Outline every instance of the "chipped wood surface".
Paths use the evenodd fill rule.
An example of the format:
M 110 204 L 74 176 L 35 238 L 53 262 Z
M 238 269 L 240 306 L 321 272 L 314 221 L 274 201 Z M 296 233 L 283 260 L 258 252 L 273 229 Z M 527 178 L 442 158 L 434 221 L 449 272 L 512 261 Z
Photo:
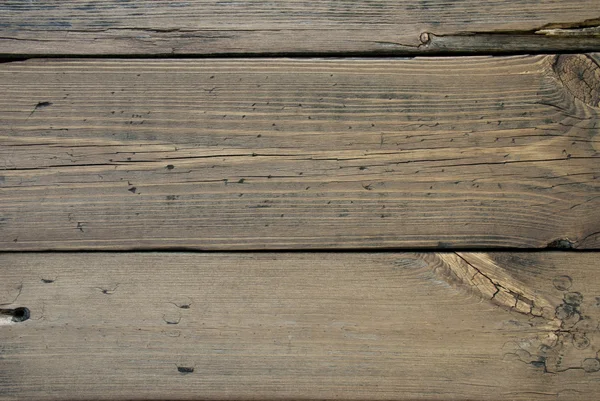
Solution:
M 454 52 L 480 52 L 489 49 L 493 52 L 538 51 L 600 51 L 597 27 L 600 23 L 599 0 L 502 0 L 483 3 L 473 0 L 444 1 L 440 0 L 400 1 L 394 0 L 366 1 L 338 0 L 318 1 L 280 0 L 267 2 L 199 0 L 174 1 L 136 0 L 73 1 L 63 2 L 47 1 L 4 1 L 0 8 L 0 54 L 25 55 L 115 55 L 261 54 L 268 53 L 306 54 L 311 53 L 383 53 L 394 54 Z M 555 34 L 570 29 L 570 35 Z
M 298 253 L 184 253 L 0 254 L 0 307 L 4 310 L 27 308 L 30 314 L 27 320 L 0 314 L 0 400 L 27 399 L 207 399 L 367 399 L 592 400 L 600 389 L 599 279 L 597 255 L 589 253 L 460 253 L 384 253 L 320 254 Z
M 0 162 L 0 246 L 1 250 L 86 249 L 262 249 L 422 247 L 432 248 L 519 247 L 597 248 L 600 244 L 599 137 L 599 81 L 598 55 L 585 55 L 345 60 L 38 60 L 0 65 Z

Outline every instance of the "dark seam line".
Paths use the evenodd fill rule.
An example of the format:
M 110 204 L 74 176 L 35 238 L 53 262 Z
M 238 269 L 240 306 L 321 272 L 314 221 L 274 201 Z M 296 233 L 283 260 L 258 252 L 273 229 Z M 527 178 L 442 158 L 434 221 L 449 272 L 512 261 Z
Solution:
M 383 51 L 341 52 L 305 52 L 239 53 L 191 54 L 8 54 L 0 53 L 0 63 L 6 63 L 38 59 L 120 59 L 124 60 L 151 59 L 193 60 L 198 59 L 263 59 L 278 58 L 301 59 L 323 58 L 332 59 L 359 58 L 369 59 L 371 58 L 386 59 L 401 58 L 405 59 L 443 57 L 480 56 L 502 57 L 524 55 L 575 54 L 600 52 L 600 46 L 566 49 L 545 48 L 537 51 L 525 50 L 471 51 L 466 50 L 456 51 L 443 50 L 439 51 L 410 52 L 394 51 L 387 52 Z
M 240 249 L 226 250 L 209 249 L 205 250 L 199 248 L 187 247 L 166 247 L 162 248 L 158 247 L 153 248 L 143 247 L 138 248 L 124 249 L 89 249 L 83 248 L 75 250 L 71 249 L 33 250 L 14 250 L 4 251 L 0 250 L 0 255 L 7 254 L 40 254 L 63 253 L 75 254 L 81 253 L 175 253 L 220 254 L 242 254 L 249 253 L 253 254 L 274 253 L 377 253 L 385 254 L 388 253 L 442 253 L 446 254 L 465 253 L 566 253 L 600 253 L 600 249 L 582 249 L 538 248 L 493 247 L 443 248 L 428 247 L 416 248 L 397 248 L 389 247 L 377 248 L 359 247 L 326 249 L 328 248 L 302 249 L 293 248 L 289 249 L 282 248 L 272 249 L 251 249 L 244 250 Z

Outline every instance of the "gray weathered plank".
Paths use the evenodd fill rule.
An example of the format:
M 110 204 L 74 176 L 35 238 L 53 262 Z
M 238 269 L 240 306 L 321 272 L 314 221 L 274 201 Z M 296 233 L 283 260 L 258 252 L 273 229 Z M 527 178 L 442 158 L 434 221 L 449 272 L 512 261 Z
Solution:
M 376 60 L 137 60 L 38 60 L 0 65 L 0 163 L 0 250 L 79 249 L 276 249 L 376 247 L 563 247 L 596 248 L 600 246 L 599 128 L 600 72 L 593 55 Z
M 549 253 L 333 254 L 277 253 L 233 254 L 139 253 L 0 254 L 0 301 L 4 314 L 0 315 L 0 400 L 129 399 L 295 399 L 446 400 L 467 399 L 490 400 L 592 400 L 600 390 L 600 346 L 598 297 L 600 293 L 599 264 L 596 254 Z M 29 320 L 9 315 L 17 307 L 30 309 Z
M 205 0 L 167 1 L 146 0 L 60 1 L 3 1 L 0 7 L 0 54 L 25 55 L 43 54 L 153 55 L 284 53 L 343 53 L 351 52 L 408 53 L 488 51 L 491 44 L 493 52 L 512 51 L 599 51 L 600 44 L 597 28 L 600 18 L 600 3 L 596 0 L 501 0 L 490 2 L 471 0 L 431 0 L 409 1 L 387 0 L 369 1 L 339 0 L 318 1 L 282 0 L 263 2 L 250 0 L 234 1 Z

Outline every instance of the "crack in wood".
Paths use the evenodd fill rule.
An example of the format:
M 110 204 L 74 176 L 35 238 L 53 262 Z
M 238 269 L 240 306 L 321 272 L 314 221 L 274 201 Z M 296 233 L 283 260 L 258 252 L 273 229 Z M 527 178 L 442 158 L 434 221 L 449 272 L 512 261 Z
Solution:
M 504 355 L 542 369 L 546 373 L 556 374 L 570 370 L 582 370 L 589 374 L 600 370 L 599 348 L 593 358 L 589 358 L 589 348 L 600 339 L 599 320 L 585 313 L 583 308 L 584 294 L 570 290 L 573 284 L 571 277 L 564 275 L 556 277 L 553 281 L 554 288 L 563 293 L 562 301 L 545 296 L 510 274 L 486 254 L 454 252 L 450 254 L 439 254 L 440 264 L 433 270 L 444 280 L 460 288 L 464 288 L 508 311 L 530 316 L 530 324 L 539 332 L 535 336 L 523 339 L 518 343 L 505 344 Z
M 600 107 L 600 67 L 594 59 L 587 55 L 557 55 L 553 64 L 553 69 L 561 82 L 570 95 L 589 106 L 596 108 Z

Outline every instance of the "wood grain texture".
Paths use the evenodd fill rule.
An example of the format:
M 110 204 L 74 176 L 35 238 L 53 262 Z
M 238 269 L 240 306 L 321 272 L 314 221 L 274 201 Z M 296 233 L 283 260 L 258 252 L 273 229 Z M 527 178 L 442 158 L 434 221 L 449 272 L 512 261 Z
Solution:
M 306 1 L 292 0 L 263 2 L 250 0 L 234 1 L 198 0 L 175 1 L 133 0 L 74 1 L 64 2 L 50 0 L 30 2 L 16 1 L 2 1 L 0 8 L 0 54 L 35 55 L 67 54 L 116 55 L 260 54 L 269 53 L 361 53 L 368 52 L 406 54 L 411 53 L 487 51 L 493 43 L 492 51 L 600 51 L 600 42 L 596 28 L 600 23 L 600 3 L 596 0 L 501 0 L 482 2 L 474 0 L 399 0 L 358 1 L 350 0 Z
M 597 55 L 567 55 L 375 60 L 258 60 L 34 61 L 7 63 L 0 66 L 0 173 L 0 248 L 4 250 L 74 249 L 266 249 L 410 247 L 536 247 L 599 248 L 600 240 L 599 72 Z
M 0 254 L 0 302 L 4 312 L 0 317 L 0 400 L 27 399 L 274 399 L 581 400 L 593 400 L 600 389 L 599 279 L 597 254 L 547 253 L 436 253 L 422 254 L 390 253 L 315 254 L 295 253 L 220 254 L 150 253 Z M 18 307 L 30 309 L 29 319 L 24 321 L 9 314 Z

